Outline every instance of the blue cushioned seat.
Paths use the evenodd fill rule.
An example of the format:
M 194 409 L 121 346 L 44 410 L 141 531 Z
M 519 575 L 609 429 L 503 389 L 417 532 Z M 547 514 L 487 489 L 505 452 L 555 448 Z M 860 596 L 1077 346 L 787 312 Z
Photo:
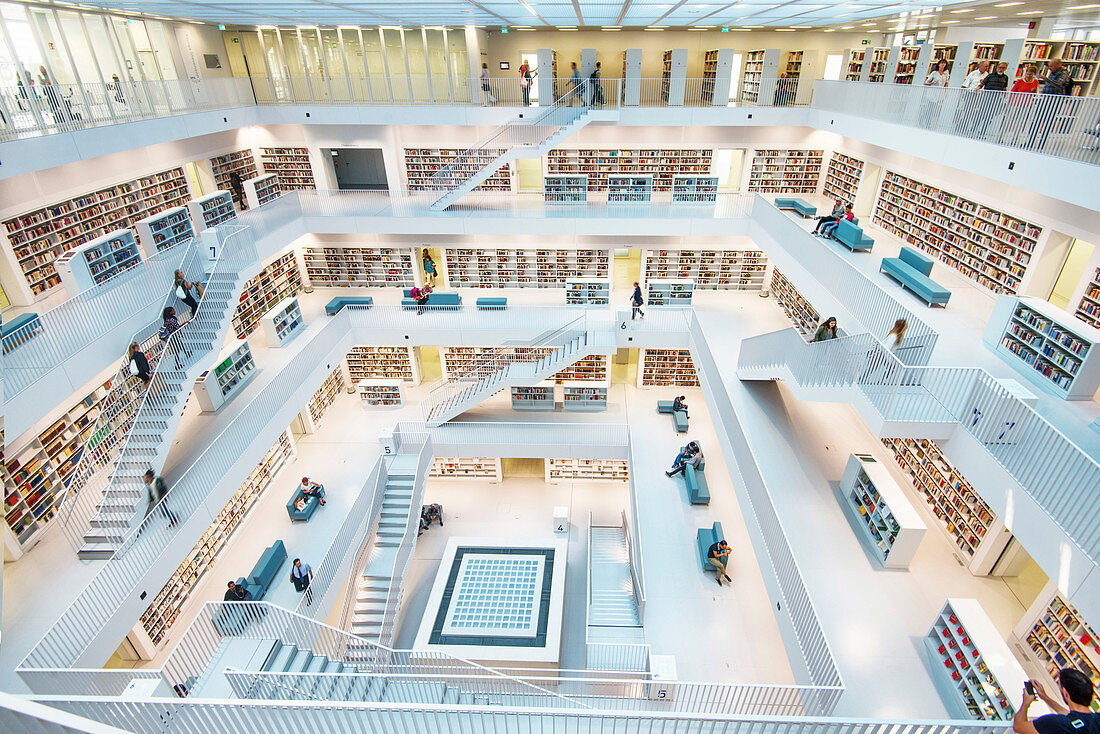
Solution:
M 929 277 L 933 263 L 932 259 L 910 247 L 902 247 L 898 258 L 884 258 L 880 265 L 880 270 L 897 281 L 906 289 L 910 291 L 926 302 L 929 306 L 936 304 L 946 305 L 950 298 L 950 291 L 934 281 Z
M 495 310 L 504 309 L 507 304 L 507 297 L 480 297 L 476 299 L 476 307 L 480 310 Z
M 840 220 L 833 231 L 833 237 L 839 242 L 853 251 L 870 251 L 874 243 L 873 239 L 864 234 L 861 228 L 857 226 L 850 221 L 844 220 Z
M 697 532 L 697 549 L 699 554 L 702 570 L 707 571 L 716 571 L 715 567 L 710 564 L 708 560 L 708 553 L 710 546 L 724 538 L 722 526 L 720 522 L 715 521 L 711 528 L 700 528 Z
M 277 576 L 280 569 L 288 557 L 282 540 L 277 540 L 273 545 L 267 548 L 255 565 L 247 578 L 239 578 L 236 583 L 247 589 L 252 595 L 252 601 L 261 601 Z
M 370 307 L 373 305 L 373 297 L 366 297 L 342 296 L 333 299 L 325 305 L 325 310 L 328 315 L 334 315 L 340 311 L 344 306 L 351 305 Z
M 710 499 L 709 490 L 706 481 L 704 471 L 704 463 L 700 462 L 700 467 L 696 470 L 690 462 L 685 468 L 684 475 L 684 480 L 688 493 L 690 504 L 709 504 Z
M 31 313 L 22 314 L 0 325 L 0 335 L 2 335 L 3 352 L 5 353 L 19 346 L 41 331 L 41 325 L 38 313 Z
M 293 521 L 308 521 L 319 506 L 319 497 L 316 495 L 311 495 L 306 498 L 299 487 L 286 505 L 289 517 Z M 300 498 L 304 498 L 306 503 L 302 510 L 298 510 L 295 504 Z
M 816 216 L 817 211 L 816 207 L 799 198 L 776 198 L 774 202 L 776 207 L 780 209 L 785 209 L 794 210 L 804 217 Z

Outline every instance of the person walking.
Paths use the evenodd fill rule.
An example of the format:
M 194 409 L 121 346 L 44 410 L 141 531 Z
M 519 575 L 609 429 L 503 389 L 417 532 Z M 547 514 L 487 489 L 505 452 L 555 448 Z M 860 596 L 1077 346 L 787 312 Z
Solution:
M 306 601 L 307 605 L 312 605 L 312 594 L 310 586 L 313 576 L 312 567 L 307 563 L 303 564 L 300 558 L 294 558 L 290 577 L 297 593 L 306 593 Z
M 590 93 L 591 97 L 590 106 L 595 107 L 602 105 L 602 89 L 600 84 L 601 74 L 601 63 L 597 61 L 593 70 L 589 77 Z
M 487 106 L 490 104 L 495 104 L 497 100 L 491 93 L 490 80 L 490 75 L 487 63 L 482 63 L 482 68 L 479 76 L 482 93 L 482 106 Z
M 237 171 L 231 171 L 229 175 L 229 185 L 232 199 L 236 202 L 240 210 L 246 210 L 248 207 L 245 197 L 243 182 L 240 175 Z
M 726 541 L 723 539 L 716 542 L 709 547 L 707 555 L 708 563 L 716 569 L 716 580 L 719 586 L 721 586 L 723 577 L 727 582 L 733 583 L 727 572 L 727 566 L 729 557 L 731 550 Z
M 644 302 L 643 295 L 640 286 L 638 282 L 634 282 L 634 288 L 630 300 L 632 307 L 632 312 L 631 319 L 634 320 L 639 314 L 643 319 L 645 315 L 642 309 Z
M 570 106 L 574 106 L 574 101 L 579 98 L 582 106 L 586 106 L 586 101 L 583 88 L 583 84 L 578 67 L 576 62 L 571 62 L 571 78 L 570 76 L 571 91 Z
M 146 518 L 159 503 L 162 516 L 169 521 L 168 528 L 174 527 L 178 522 L 178 517 L 168 506 L 166 498 L 170 491 L 162 477 L 157 476 L 152 468 L 145 472 L 144 479 L 149 504 L 146 511 Z
M 432 258 L 428 249 L 424 247 L 423 251 L 422 258 L 427 284 L 434 287 L 437 276 L 436 266 L 433 258 Z
M 1060 694 L 1058 698 L 1048 695 L 1039 681 L 1031 680 L 1025 682 L 1021 704 L 1014 715 L 1013 729 L 1016 734 L 1100 734 L 1100 715 L 1090 709 L 1094 696 L 1093 683 L 1087 674 L 1075 668 L 1063 668 L 1058 672 L 1057 679 Z M 1031 720 L 1027 711 L 1037 698 L 1042 700 L 1053 713 Z
M 127 353 L 128 370 L 131 375 L 139 377 L 143 382 L 145 387 L 148 387 L 152 377 L 151 370 L 147 357 L 140 349 L 137 342 L 131 342 L 128 348 Z
M 176 315 L 175 309 L 171 307 L 166 307 L 162 313 L 162 326 L 158 333 L 159 338 L 164 344 L 164 348 L 168 349 L 168 344 L 173 334 L 180 329 L 181 326 Z M 177 340 L 176 348 L 173 351 L 177 370 L 181 368 L 180 352 L 183 351 L 187 356 L 191 356 L 189 351 L 181 338 Z
M 885 372 L 877 383 L 887 382 L 893 371 L 893 363 L 898 359 L 894 355 L 900 347 L 907 329 L 907 319 L 899 318 L 884 338 L 886 348 L 876 342 L 868 352 L 868 363 L 866 369 L 859 379 L 859 383 L 870 383 L 880 367 L 886 367 Z
M 830 214 L 822 217 L 818 218 L 813 234 L 820 235 L 824 225 L 834 222 L 841 218 L 845 212 L 845 205 L 841 198 L 837 198 Z
M 1041 84 L 1037 101 L 1036 112 L 1028 143 L 1029 148 L 1041 151 L 1044 147 L 1059 110 L 1064 102 L 1063 97 L 1070 94 L 1072 86 L 1072 78 L 1068 69 L 1063 66 L 1060 58 L 1053 58 L 1048 63 L 1048 72 L 1046 76 L 1039 75 L 1035 77 Z
M 198 302 L 192 293 L 193 288 L 201 300 L 204 292 L 200 283 L 187 281 L 183 274 L 182 270 L 178 269 L 174 273 L 174 292 L 177 297 L 188 306 L 191 312 L 191 316 L 193 319 L 198 308 Z
M 814 342 L 821 342 L 838 338 L 837 330 L 838 326 L 836 317 L 829 317 L 819 325 L 811 341 Z

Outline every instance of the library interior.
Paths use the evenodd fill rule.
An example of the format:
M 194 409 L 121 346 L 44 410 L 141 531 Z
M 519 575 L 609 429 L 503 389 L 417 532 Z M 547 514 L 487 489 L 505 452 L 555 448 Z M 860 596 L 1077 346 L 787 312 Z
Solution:
M 655 0 L 527 0 L 352 3 L 0 0 L 0 473 L 5 491 L 0 596 L 0 732 L 721 732 L 1038 734 L 1099 725 L 1100 650 L 1100 5 L 1043 0 L 674 3 Z

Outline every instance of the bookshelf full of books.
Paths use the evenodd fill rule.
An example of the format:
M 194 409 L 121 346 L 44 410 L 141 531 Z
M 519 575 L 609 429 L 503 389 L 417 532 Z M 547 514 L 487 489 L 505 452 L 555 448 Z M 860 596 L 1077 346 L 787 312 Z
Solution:
M 429 478 L 469 479 L 499 483 L 503 479 L 501 459 L 488 457 L 434 457 L 429 473 Z
M 699 387 L 699 382 L 689 350 L 663 349 L 642 349 L 640 353 L 640 368 L 638 372 L 638 387 Z
M 57 258 L 55 266 L 67 293 L 71 298 L 82 292 L 103 284 L 122 273 L 139 265 L 143 258 L 132 230 L 125 229 L 109 233 L 71 249 Z
M 1097 79 L 1097 69 L 1100 64 L 1100 41 L 1070 41 L 1029 39 L 1025 44 L 1020 65 L 1017 71 L 1017 77 L 1022 76 L 1026 65 L 1033 64 L 1037 67 L 1039 76 L 1046 76 L 1049 71 L 1049 61 L 1054 58 L 1061 58 L 1073 81 L 1072 94 L 1083 96 L 1095 95 L 1098 90 Z
M 823 150 L 775 149 L 757 149 L 755 153 L 750 173 L 748 190 L 769 194 L 816 194 L 822 169 Z
M 244 149 L 209 158 L 214 176 L 216 188 L 224 190 L 231 190 L 230 174 L 235 172 L 239 175 L 242 182 L 256 177 L 258 172 L 252 150 Z
M 245 284 L 232 323 L 237 337 L 242 339 L 251 334 L 258 324 L 261 317 L 282 300 L 298 294 L 302 289 L 302 282 L 294 252 L 288 251 L 263 268 L 260 273 Z
M 610 260 L 608 251 L 595 249 L 567 249 L 453 248 L 444 251 L 449 286 L 454 287 L 499 288 L 565 288 L 567 280 L 577 278 L 608 278 Z
M 750 50 L 745 56 L 741 95 L 741 101 L 745 104 L 756 104 L 761 98 L 768 104 L 779 72 L 780 53 L 778 49 L 768 49 L 764 50 Z
M 20 270 L 32 297 L 44 296 L 62 284 L 53 262 L 64 252 L 110 232 L 131 227 L 142 218 L 187 203 L 188 191 L 183 169 L 177 167 L 96 190 L 3 220 L 4 230 Z
M 608 355 L 597 354 L 586 356 L 555 374 L 552 379 L 557 384 L 562 385 L 568 383 L 599 383 L 608 384 Z
M 555 388 L 551 385 L 538 385 L 534 386 L 512 386 L 510 389 L 512 409 L 516 411 L 536 411 L 543 412 L 555 410 Z
M 839 484 L 839 494 L 842 507 L 859 530 L 858 534 L 872 554 L 884 568 L 907 569 L 927 530 L 916 511 L 885 467 L 869 454 L 851 454 Z
M 285 299 L 270 310 L 261 319 L 265 339 L 268 346 L 274 348 L 280 348 L 304 330 L 305 324 L 297 297 L 292 296 Z
M 767 260 L 762 250 L 690 250 L 657 249 L 643 251 L 641 269 L 645 280 L 692 279 L 694 290 L 758 290 L 763 289 Z
M 608 176 L 607 201 L 610 203 L 648 203 L 652 200 L 653 184 L 653 175 L 632 175 L 628 176 Z
M 907 243 L 927 252 L 993 292 L 1011 294 L 1017 292 L 1042 230 L 1039 226 L 1006 214 L 939 188 L 888 170 L 884 175 L 874 213 L 873 221 Z
M 451 178 L 465 180 L 506 151 L 502 149 L 480 149 L 477 154 L 461 163 L 455 162 L 467 151 L 460 149 L 422 148 L 404 148 L 406 172 L 409 192 L 433 190 L 447 185 L 432 181 L 432 177 L 438 170 L 453 164 L 453 174 Z M 504 165 L 481 184 L 476 187 L 473 191 L 483 192 L 488 191 L 509 192 L 513 190 L 512 186 L 511 163 Z
M 139 622 L 155 649 L 167 645 L 167 634 L 200 580 L 216 561 L 218 554 L 258 498 L 296 450 L 291 434 L 287 429 L 279 437 L 207 529 L 145 611 Z
M 626 459 L 586 459 L 564 458 L 546 458 L 545 463 L 545 481 L 549 484 L 555 484 L 564 481 L 611 481 L 624 482 L 629 481 L 629 465 Z
M 845 81 L 860 81 L 866 52 L 865 48 L 857 48 L 849 50 L 848 57 L 848 65 L 845 71 Z
M 799 333 L 805 336 L 814 334 L 820 322 L 821 316 L 776 267 L 772 269 L 771 291 L 775 296 L 780 306 Z
M 673 179 L 671 199 L 673 203 L 713 203 L 717 201 L 718 177 L 712 176 L 693 176 L 675 175 Z
M 551 203 L 586 203 L 588 187 L 586 175 L 555 175 L 544 177 L 544 201 Z
M 899 55 L 894 76 L 894 83 L 899 84 L 913 84 L 914 76 L 921 46 L 902 46 L 899 51 Z
M 337 366 L 327 377 L 312 397 L 307 407 L 311 428 L 315 428 L 320 422 L 326 412 L 344 390 L 345 385 L 341 368 Z
M 606 307 L 610 302 L 610 281 L 600 278 L 578 278 L 566 280 L 565 301 L 567 305 L 587 307 Z
M 365 378 L 357 381 L 357 392 L 361 405 L 371 407 L 400 407 L 403 403 L 402 380 L 389 378 Z
M 607 410 L 608 390 L 607 386 L 600 386 L 582 382 L 566 382 L 562 387 L 562 400 L 563 410 L 567 412 L 595 412 Z
M 256 374 L 256 366 L 248 341 L 236 340 L 225 346 L 215 363 L 213 368 L 202 373 L 195 381 L 194 393 L 202 412 L 215 412 L 241 392 Z
M 646 279 L 647 292 L 646 305 L 655 307 L 669 306 L 690 307 L 692 300 L 695 283 L 690 279 Z
M 280 191 L 306 190 L 317 189 L 309 157 L 309 149 L 296 147 L 266 147 L 261 149 L 261 159 L 265 173 L 277 175 L 278 187 Z
M 566 175 L 587 175 L 588 192 L 608 191 L 610 178 L 648 175 L 653 177 L 653 190 L 663 192 L 672 190 L 674 175 L 707 175 L 711 174 L 713 149 L 571 149 L 555 148 L 547 153 L 547 174 L 551 176 Z
M 1085 323 L 1095 328 L 1100 328 L 1100 268 L 1097 268 L 1085 289 L 1081 300 L 1076 309 L 1076 316 Z
M 226 190 L 219 190 L 188 202 L 187 206 L 198 231 L 210 228 L 223 223 L 236 216 L 236 212 L 230 192 Z
M 413 251 L 408 247 L 345 245 L 332 244 L 319 247 L 308 247 L 303 249 L 303 259 L 306 269 L 306 275 L 311 284 L 330 287 L 398 287 L 407 288 L 415 285 Z
M 871 82 L 884 82 L 887 72 L 887 63 L 890 53 L 890 48 L 877 47 L 872 49 L 871 54 L 869 80 Z
M 701 100 L 703 104 L 710 104 L 713 102 L 718 73 L 719 59 L 719 50 L 709 50 L 704 53 L 703 80 L 702 78 Z
M 351 382 L 356 383 L 363 379 L 378 378 L 388 378 L 399 379 L 414 385 L 420 384 L 422 375 L 419 352 L 416 347 L 380 346 L 355 346 L 349 351 L 346 360 Z
M 823 187 L 823 195 L 831 200 L 840 199 L 846 203 L 854 203 L 862 174 L 864 165 L 864 161 L 834 151 L 829 162 Z
M 244 188 L 246 200 L 250 208 L 255 208 L 275 199 L 280 195 L 280 191 L 277 174 L 269 173 L 244 181 Z
M 177 206 L 134 222 L 138 241 L 146 257 L 194 238 L 192 223 L 185 206 Z

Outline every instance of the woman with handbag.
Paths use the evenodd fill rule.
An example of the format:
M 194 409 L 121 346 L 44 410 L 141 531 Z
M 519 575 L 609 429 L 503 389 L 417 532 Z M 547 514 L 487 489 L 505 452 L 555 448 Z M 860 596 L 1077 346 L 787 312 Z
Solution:
M 190 308 L 192 317 L 194 317 L 198 307 L 198 303 L 191 292 L 193 287 L 200 300 L 203 296 L 203 289 L 200 283 L 194 282 L 190 282 L 186 280 L 181 270 L 177 269 L 174 274 L 174 287 L 175 295 Z
M 129 345 L 127 354 L 128 362 L 128 370 L 130 375 L 139 377 L 147 388 L 152 377 L 150 366 L 146 355 L 141 351 L 137 342 L 133 342 Z
M 520 81 L 523 97 L 523 103 L 526 107 L 530 105 L 530 91 L 534 76 L 537 75 L 537 71 L 532 71 L 527 61 L 525 59 L 519 70 L 521 79 Z

